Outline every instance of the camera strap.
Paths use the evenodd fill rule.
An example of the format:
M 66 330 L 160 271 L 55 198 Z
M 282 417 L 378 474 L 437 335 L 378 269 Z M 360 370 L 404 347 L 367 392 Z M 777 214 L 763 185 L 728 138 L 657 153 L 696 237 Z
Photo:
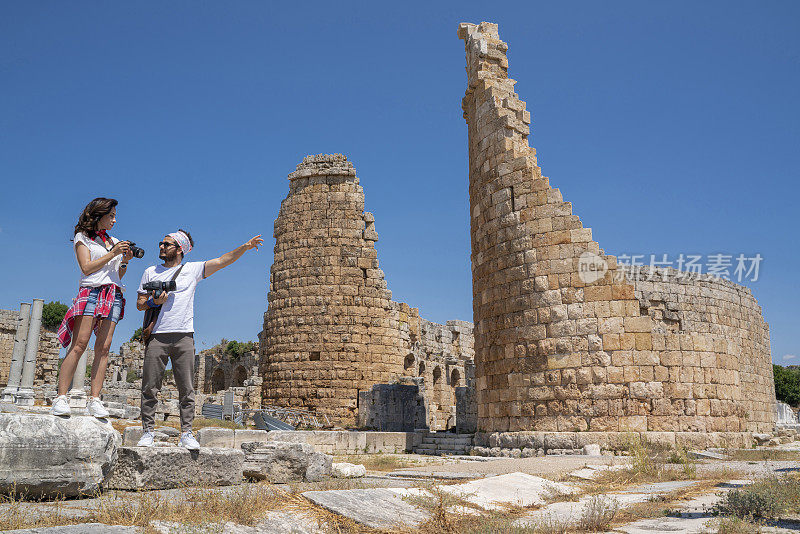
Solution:
M 149 308 L 145 310 L 144 315 L 142 329 L 142 340 L 146 345 L 151 336 L 162 307 L 161 305 L 154 308 Z M 184 265 L 183 262 L 171 278 L 170 281 L 176 281 L 176 280 Z

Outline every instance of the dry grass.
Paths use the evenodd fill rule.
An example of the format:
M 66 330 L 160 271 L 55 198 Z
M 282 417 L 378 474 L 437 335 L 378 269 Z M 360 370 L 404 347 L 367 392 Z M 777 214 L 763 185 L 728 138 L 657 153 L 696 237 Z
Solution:
M 39 516 L 30 513 L 30 505 L 8 497 L 4 498 L 6 506 L 0 514 L 0 530 L 55 526 L 86 523 L 101 523 L 109 525 L 137 526 L 144 529 L 146 533 L 154 532 L 152 522 L 157 521 L 182 524 L 192 528 L 200 528 L 226 522 L 253 526 L 269 511 L 278 510 L 300 513 L 317 521 L 334 526 L 333 532 L 361 532 L 345 519 L 329 513 L 315 506 L 301 496 L 266 484 L 249 484 L 232 489 L 188 488 L 178 493 L 145 492 L 135 493 L 117 492 L 102 496 L 94 502 L 87 515 L 78 518 L 69 516 L 62 510 L 59 502 L 51 503 L 57 510 Z
M 444 492 L 433 486 L 428 486 L 429 496 L 403 497 L 406 501 L 427 511 L 430 515 L 430 519 L 413 532 L 417 534 L 532 534 L 539 532 L 535 527 L 515 526 L 513 522 L 523 514 L 537 508 L 509 506 L 501 511 L 485 512 L 479 507 L 461 497 Z
M 293 493 L 300 493 L 308 491 L 346 490 L 353 489 L 368 489 L 376 486 L 372 484 L 368 484 L 357 478 L 328 478 L 317 482 L 292 482 L 288 484 L 289 491 Z
M 349 455 L 343 456 L 337 456 L 334 461 L 339 462 L 345 462 L 355 464 L 363 464 L 368 470 L 377 471 L 391 471 L 411 467 L 416 467 L 424 465 L 429 465 L 429 463 L 415 458 L 411 458 L 403 454 L 378 453 L 376 454 Z
M 781 450 L 769 449 L 736 449 L 727 451 L 731 460 L 746 461 L 795 461 L 800 460 L 800 451 Z
M 717 534 L 756 534 L 760 532 L 760 527 L 758 524 L 738 518 L 724 518 L 719 521 L 717 529 Z
M 597 487 L 594 493 L 625 487 L 636 484 L 665 481 L 684 480 L 693 480 L 697 478 L 697 464 L 689 458 L 686 450 L 681 448 L 673 449 L 663 445 L 655 444 L 637 438 L 629 441 L 624 447 L 628 452 L 632 463 L 623 469 L 603 471 L 594 481 Z
M 229 491 L 193 488 L 184 490 L 181 498 L 170 497 L 154 492 L 145 492 L 134 494 L 117 493 L 100 499 L 92 517 L 94 521 L 109 524 L 148 527 L 154 520 L 192 524 L 201 524 L 229 521 L 245 525 L 254 525 L 268 510 L 283 509 L 298 497 L 262 484 L 251 484 Z
M 31 503 L 24 501 L 13 495 L 1 495 L 0 500 L 0 531 L 33 528 L 40 528 L 85 523 L 86 519 L 69 515 L 64 511 L 62 499 L 49 502 L 47 510 L 37 510 L 38 513 L 32 512 Z

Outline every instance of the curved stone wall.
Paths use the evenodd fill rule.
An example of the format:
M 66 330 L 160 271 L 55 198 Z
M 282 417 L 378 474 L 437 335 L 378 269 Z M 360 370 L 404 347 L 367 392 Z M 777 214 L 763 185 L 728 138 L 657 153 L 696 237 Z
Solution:
M 626 278 L 633 282 L 641 313 L 652 317 L 654 341 L 661 347 L 660 335 L 665 337 L 655 374 L 667 376 L 665 398 L 658 402 L 658 413 L 650 415 L 649 430 L 691 430 L 720 432 L 735 430 L 738 424 L 739 431 L 772 431 L 775 414 L 775 396 L 768 326 L 750 289 L 713 276 L 691 276 L 673 269 L 653 269 L 641 267 L 625 270 Z
M 466 376 L 465 363 L 472 361 L 472 324 L 456 321 L 443 326 L 420 319 L 417 309 L 392 301 L 383 272 L 379 267 L 375 243 L 378 239 L 372 214 L 364 211 L 365 196 L 352 164 L 342 154 L 307 156 L 289 176 L 290 190 L 275 222 L 275 255 L 270 277 L 269 302 L 261 338 L 262 355 L 263 401 L 269 405 L 307 409 L 328 415 L 341 424 L 354 425 L 357 419 L 358 392 L 369 390 L 376 384 L 387 384 L 402 376 L 417 377 L 422 363 L 422 374 L 429 397 L 429 425 L 441 428 L 455 424 L 455 394 L 449 380 Z
M 545 431 L 549 432 L 602 431 L 742 432 L 771 430 L 774 417 L 771 361 L 767 326 L 754 299 L 745 288 L 717 280 L 654 283 L 636 280 L 634 274 L 618 268 L 615 256 L 605 255 L 592 235 L 537 166 L 536 151 L 528 145 L 530 114 L 514 90 L 515 81 L 508 78 L 507 45 L 500 40 L 496 24 L 460 24 L 459 37 L 465 40 L 468 86 L 462 105 L 468 128 L 475 352 L 479 430 L 486 432 Z

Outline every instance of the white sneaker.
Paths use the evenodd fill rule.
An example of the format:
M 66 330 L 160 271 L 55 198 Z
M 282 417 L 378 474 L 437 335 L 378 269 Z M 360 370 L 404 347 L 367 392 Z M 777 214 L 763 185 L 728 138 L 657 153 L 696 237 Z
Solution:
M 152 447 L 154 442 L 154 436 L 153 432 L 145 431 L 138 442 L 136 446 L 139 447 Z
M 105 407 L 100 399 L 95 397 L 90 397 L 90 398 L 87 404 L 87 413 L 92 416 L 96 418 L 107 418 L 109 415 L 109 413 Z
M 60 395 L 55 398 L 50 411 L 51 415 L 57 416 L 70 415 L 71 413 L 71 409 L 69 405 L 68 397 L 65 395 Z
M 201 447 L 198 442 L 194 437 L 191 430 L 186 432 L 181 433 L 179 442 L 177 446 L 183 447 L 190 450 L 197 450 Z

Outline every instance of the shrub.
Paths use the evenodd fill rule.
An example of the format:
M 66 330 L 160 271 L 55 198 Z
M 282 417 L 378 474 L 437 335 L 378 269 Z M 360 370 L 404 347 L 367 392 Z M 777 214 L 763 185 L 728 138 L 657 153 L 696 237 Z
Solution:
M 776 477 L 772 476 L 755 482 L 742 488 L 730 490 L 720 503 L 716 505 L 715 510 L 721 514 L 742 518 L 775 518 L 786 512 L 796 513 L 800 508 L 800 480 L 793 477 Z
M 142 333 L 143 329 L 140 327 L 135 330 L 135 331 L 132 336 L 131 335 L 130 341 L 142 341 Z
M 255 342 L 250 341 L 242 342 L 231 340 L 225 344 L 224 352 L 236 359 L 249 352 L 255 350 Z
M 800 370 L 795 366 L 786 368 L 779 365 L 773 364 L 773 368 L 775 389 L 777 399 L 792 406 L 797 406 L 800 402 Z
M 126 381 L 128 383 L 132 383 L 136 381 L 138 377 L 138 376 L 135 370 L 131 369 L 127 370 Z
M 68 306 L 58 301 L 52 301 L 43 305 L 42 314 L 42 325 L 48 330 L 54 331 L 58 328 L 69 308 Z
M 606 531 L 619 510 L 619 506 L 618 502 L 603 495 L 594 495 L 587 503 L 582 516 L 579 522 L 578 530 L 589 532 L 602 532 Z
M 737 518 L 723 518 L 719 523 L 717 531 L 717 534 L 758 534 L 760 530 L 759 526 L 750 522 Z

